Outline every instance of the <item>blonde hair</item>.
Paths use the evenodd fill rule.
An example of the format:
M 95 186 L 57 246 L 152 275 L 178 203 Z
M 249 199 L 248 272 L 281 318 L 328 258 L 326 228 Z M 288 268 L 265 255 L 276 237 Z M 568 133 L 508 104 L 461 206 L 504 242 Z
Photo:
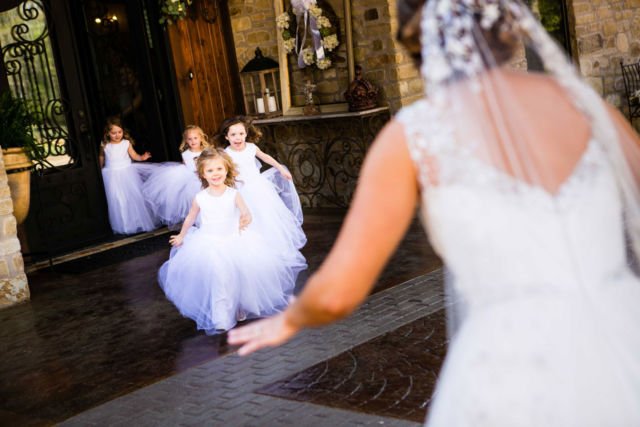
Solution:
M 188 125 L 183 132 L 182 139 L 181 143 L 179 147 L 179 151 L 182 152 L 186 151 L 189 147 L 187 141 L 187 136 L 190 131 L 194 131 L 198 132 L 200 137 L 201 143 L 201 147 L 203 150 L 210 147 L 207 134 L 198 126 L 194 125 Z
M 130 135 L 127 129 L 125 129 L 120 118 L 116 116 L 112 116 L 114 117 L 110 117 L 106 120 L 106 124 L 104 128 L 102 142 L 102 146 L 110 142 L 109 133 L 114 126 L 119 127 L 123 132 L 123 140 L 128 140 L 131 145 L 134 146 L 134 140 Z
M 207 161 L 218 159 L 222 159 L 224 165 L 227 170 L 227 174 L 225 178 L 224 184 L 230 187 L 235 187 L 236 182 L 236 178 L 238 174 L 237 168 L 231 158 L 223 149 L 219 148 L 209 147 L 204 150 L 198 157 L 196 163 L 197 172 L 202 184 L 202 188 L 207 188 L 209 185 L 207 181 L 204 177 L 204 169 Z

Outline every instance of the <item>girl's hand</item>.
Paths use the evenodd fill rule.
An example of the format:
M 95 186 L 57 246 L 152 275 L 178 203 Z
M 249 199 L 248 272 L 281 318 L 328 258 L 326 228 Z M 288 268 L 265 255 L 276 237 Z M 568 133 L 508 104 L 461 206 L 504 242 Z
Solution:
M 142 161 L 145 161 L 149 159 L 150 157 L 151 159 L 151 153 L 149 152 L 145 152 L 141 157 Z
M 228 334 L 228 343 L 232 345 L 243 345 L 238 351 L 239 355 L 244 356 L 262 348 L 280 345 L 292 338 L 301 329 L 289 323 L 286 319 L 285 313 L 280 313 L 272 317 L 254 322 L 248 325 L 231 330 Z
M 292 180 L 292 176 L 290 172 L 283 167 L 280 167 L 279 170 L 280 174 L 285 178 L 290 181 Z
M 251 214 L 247 211 L 243 213 L 240 216 L 239 226 L 241 231 L 247 228 L 248 225 L 252 222 L 252 218 Z
M 184 238 L 181 234 L 177 235 L 174 235 L 170 237 L 169 241 L 172 246 L 176 247 L 182 245 Z

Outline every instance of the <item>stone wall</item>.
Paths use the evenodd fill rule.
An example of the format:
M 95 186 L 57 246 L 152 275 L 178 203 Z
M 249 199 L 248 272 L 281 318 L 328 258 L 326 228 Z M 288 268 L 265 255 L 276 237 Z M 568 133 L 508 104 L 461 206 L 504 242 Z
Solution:
M 409 104 L 422 96 L 423 90 L 422 80 L 410 57 L 399 43 L 394 39 L 397 31 L 396 10 L 396 2 L 389 0 L 352 0 L 355 62 L 362 66 L 365 78 L 381 88 L 381 101 L 388 103 L 393 113 L 401 107 Z
M 240 70 L 249 61 L 254 57 L 256 47 L 260 47 L 264 55 L 277 60 L 278 56 L 276 33 L 275 32 L 275 14 L 273 1 L 269 0 L 229 0 L 229 8 L 236 52 L 238 67 Z
M 354 62 L 362 66 L 365 77 L 381 89 L 379 101 L 381 105 L 389 105 L 393 112 L 419 98 L 422 93 L 422 81 L 409 56 L 395 40 L 396 25 L 396 3 L 391 0 L 352 0 L 352 13 Z M 255 48 L 259 45 L 264 55 L 274 59 L 278 58 L 274 5 L 272 1 L 260 0 L 230 0 L 229 5 L 239 70 L 253 57 Z M 346 63 L 340 63 L 325 72 L 314 70 L 314 78 L 318 84 L 317 93 L 320 103 L 344 102 L 343 93 L 349 83 L 346 74 Z M 343 15 L 340 5 L 342 1 L 330 1 L 341 21 L 342 41 L 338 56 L 346 56 Z M 302 105 L 302 86 L 292 87 L 292 105 Z M 291 81 L 303 81 L 302 72 L 296 70 L 294 65 L 289 65 L 295 75 Z
M 0 309 L 9 306 L 28 300 L 30 296 L 27 280 L 24 270 L 23 260 L 17 235 L 16 220 L 13 214 L 13 207 L 2 153 L 0 150 Z
M 626 101 L 623 97 L 624 85 L 621 74 L 620 61 L 627 63 L 640 60 L 640 0 L 568 0 L 573 22 L 576 26 L 572 29 L 578 51 L 578 61 L 582 73 L 591 85 L 609 102 L 625 111 Z

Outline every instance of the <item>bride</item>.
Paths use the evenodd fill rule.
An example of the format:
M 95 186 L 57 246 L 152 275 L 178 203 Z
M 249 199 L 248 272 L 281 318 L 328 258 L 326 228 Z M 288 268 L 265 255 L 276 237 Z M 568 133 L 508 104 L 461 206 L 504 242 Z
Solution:
M 640 281 L 637 274 L 640 245 L 640 140 L 623 117 L 603 102 L 577 75 L 575 70 L 520 0 L 398 0 L 399 38 L 421 67 L 427 97 L 400 111 L 379 135 L 367 157 L 353 204 L 333 249 L 297 299 L 284 313 L 231 331 L 228 342 L 241 345 L 240 354 L 283 343 L 303 328 L 323 325 L 348 315 L 365 299 L 382 268 L 410 224 L 416 203 L 421 203 L 422 217 L 431 242 L 450 272 L 447 285 L 455 300 L 451 306 L 451 343 L 427 421 L 428 426 L 640 426 Z M 545 66 L 545 73 L 519 71 L 529 54 L 536 54 Z

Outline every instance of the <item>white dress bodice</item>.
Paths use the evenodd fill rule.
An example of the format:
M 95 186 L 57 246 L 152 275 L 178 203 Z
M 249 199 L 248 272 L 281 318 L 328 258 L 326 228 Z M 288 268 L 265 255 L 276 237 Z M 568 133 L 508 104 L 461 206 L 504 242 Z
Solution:
M 116 169 L 123 168 L 131 165 L 132 161 L 128 153 L 130 142 L 127 140 L 123 140 L 119 143 L 108 143 L 104 144 L 105 164 L 105 168 Z
M 181 153 L 184 165 L 192 172 L 196 172 L 196 159 L 200 156 L 201 152 L 193 152 L 187 149 Z
M 196 194 L 195 198 L 200 210 L 200 229 L 208 233 L 222 238 L 226 238 L 235 235 L 239 234 L 239 214 L 236 204 L 236 200 L 237 190 L 226 186 L 225 192 L 218 196 L 212 195 L 205 189 Z
M 592 140 L 570 176 L 554 195 L 544 189 L 521 181 L 473 157 L 430 143 L 428 136 L 415 125 L 419 117 L 428 117 L 428 103 L 422 101 L 403 111 L 398 118 L 405 126 L 412 156 L 418 160 L 426 150 L 438 163 L 438 169 L 452 175 L 440 180 L 443 184 L 431 185 L 424 164 L 417 163 L 421 176 L 424 221 L 432 244 L 455 278 L 456 289 L 470 305 L 532 292 L 569 292 L 579 290 L 581 286 L 606 286 L 610 277 L 627 273 L 622 216 L 622 208 L 613 174 L 607 164 L 597 141 Z
M 255 144 L 247 142 L 245 148 L 241 151 L 236 151 L 229 146 L 225 150 L 230 156 L 236 165 L 237 166 L 240 180 L 245 181 L 251 180 L 256 178 L 260 175 L 260 171 L 257 166 L 256 161 L 256 156 L 257 148 Z

